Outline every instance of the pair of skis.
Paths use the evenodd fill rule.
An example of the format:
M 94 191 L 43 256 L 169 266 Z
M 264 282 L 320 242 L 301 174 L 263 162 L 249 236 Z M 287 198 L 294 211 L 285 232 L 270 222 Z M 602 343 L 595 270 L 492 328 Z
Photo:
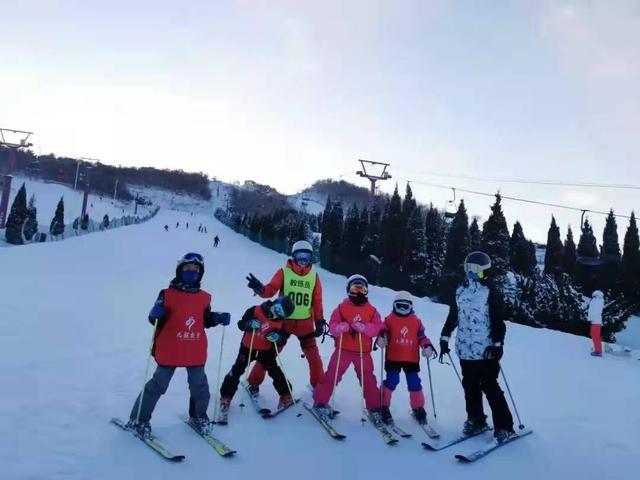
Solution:
M 463 463 L 472 463 L 484 457 L 490 453 L 505 445 L 532 433 L 532 429 L 525 428 L 517 432 L 512 436 L 501 442 L 494 439 L 489 443 L 482 447 L 476 450 L 466 454 L 456 454 L 455 458 Z M 443 444 L 433 445 L 426 442 L 421 442 L 424 448 L 431 451 L 440 451 L 448 448 L 480 435 L 492 429 L 488 427 L 484 429 L 468 435 L 463 434 L 456 437 Z
M 184 460 L 185 456 L 181 454 L 176 454 L 172 452 L 152 435 L 148 436 L 142 436 L 135 430 L 128 427 L 125 422 L 118 418 L 112 418 L 111 423 L 132 434 L 146 445 L 165 459 L 172 462 L 180 462 Z M 231 456 L 237 453 L 217 438 L 212 435 L 208 432 L 202 430 L 192 422 L 189 418 L 183 417 L 182 420 L 189 426 L 215 450 L 220 456 L 225 457 Z
M 263 399 L 259 393 L 254 393 L 250 391 L 249 386 L 246 382 L 242 381 L 241 385 L 246 391 L 254 408 L 261 417 L 266 419 L 273 418 L 277 416 L 281 413 L 293 406 L 297 404 L 301 400 L 297 399 L 294 399 L 293 403 L 281 408 L 278 408 L 274 411 L 264 405 Z

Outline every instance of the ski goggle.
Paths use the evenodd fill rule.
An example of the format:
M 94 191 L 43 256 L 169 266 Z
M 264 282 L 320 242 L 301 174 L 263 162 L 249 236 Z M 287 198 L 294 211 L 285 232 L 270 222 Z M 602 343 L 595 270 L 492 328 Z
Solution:
M 361 283 L 352 283 L 349 288 L 349 295 L 354 295 L 361 294 L 366 296 L 368 293 L 368 288 L 365 284 Z
M 393 304 L 395 312 L 402 314 L 407 314 L 411 312 L 413 308 L 413 306 L 411 302 L 405 301 L 397 301 Z
M 195 263 L 202 264 L 204 263 L 204 259 L 202 255 L 197 253 L 186 253 L 179 261 L 179 263 Z
M 293 254 L 292 259 L 297 263 L 306 263 L 307 265 L 311 263 L 312 261 L 313 255 L 311 252 L 301 251 Z
M 274 303 L 273 306 L 274 312 L 276 316 L 282 319 L 285 319 L 286 317 L 287 316 L 281 303 Z
M 465 264 L 465 270 L 469 278 L 473 280 L 481 280 L 486 277 L 486 270 L 490 267 L 476 264 Z

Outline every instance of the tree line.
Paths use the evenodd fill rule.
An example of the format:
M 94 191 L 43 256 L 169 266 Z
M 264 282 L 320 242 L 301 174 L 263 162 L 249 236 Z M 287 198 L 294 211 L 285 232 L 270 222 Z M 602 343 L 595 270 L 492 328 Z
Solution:
M 292 242 L 302 238 L 315 242 L 321 266 L 330 271 L 345 275 L 364 273 L 372 283 L 397 290 L 406 289 L 418 296 L 442 297 L 464 282 L 463 261 L 470 251 L 481 250 L 489 254 L 493 261 L 492 275 L 502 294 L 506 308 L 513 321 L 533 326 L 551 328 L 582 335 L 589 334 L 586 319 L 587 298 L 596 288 L 604 291 L 607 298 L 604 332 L 606 338 L 623 328 L 623 321 L 632 313 L 640 311 L 640 245 L 635 215 L 631 216 L 622 249 L 618 240 L 616 218 L 612 210 L 608 216 L 600 248 L 588 219 L 581 227 L 579 242 L 576 246 L 570 227 L 563 242 L 555 218 L 551 218 L 543 267 L 538 265 L 535 244 L 526 237 L 521 223 L 516 221 L 510 233 L 498 193 L 487 220 L 481 226 L 476 217 L 470 220 L 463 200 L 459 202 L 456 213 L 444 213 L 433 206 L 418 205 L 408 184 L 403 199 L 396 188 L 391 196 L 377 196 L 362 207 L 328 197 L 323 214 L 315 216 L 284 206 L 267 211 L 247 208 L 247 203 L 232 201 L 228 211 L 219 211 L 217 216 L 254 240 L 285 254 Z M 244 198 L 242 193 L 234 194 L 234 198 Z M 321 233 L 319 242 L 314 232 Z

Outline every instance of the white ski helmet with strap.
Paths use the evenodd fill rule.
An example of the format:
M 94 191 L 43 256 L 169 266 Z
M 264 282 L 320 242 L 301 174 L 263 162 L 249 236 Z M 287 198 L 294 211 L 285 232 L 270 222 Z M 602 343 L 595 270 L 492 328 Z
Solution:
M 405 291 L 399 291 L 396 295 L 393 304 L 393 308 L 394 312 L 400 315 L 406 316 L 413 312 L 413 297 L 409 292 Z
M 291 256 L 292 256 L 297 252 L 308 252 L 312 254 L 313 252 L 313 248 L 311 244 L 307 241 L 305 240 L 299 240 L 294 243 L 291 250 Z

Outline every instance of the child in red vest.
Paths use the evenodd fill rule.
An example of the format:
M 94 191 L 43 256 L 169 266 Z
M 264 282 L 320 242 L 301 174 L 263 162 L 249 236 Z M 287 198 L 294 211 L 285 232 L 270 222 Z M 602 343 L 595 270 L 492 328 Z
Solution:
M 199 287 L 204 273 L 204 261 L 202 255 L 195 253 L 188 253 L 178 261 L 175 277 L 168 288 L 161 291 L 148 317 L 149 322 L 157 325 L 152 353 L 158 365 L 153 377 L 146 384 L 143 392 L 140 406 L 140 394 L 135 402 L 131 412 L 128 427 L 134 429 L 143 437 L 151 436 L 150 418 L 159 399 L 166 391 L 177 367 L 186 367 L 191 398 L 189 413 L 193 423 L 204 431 L 211 425 L 206 413 L 211 396 L 204 367 L 207 359 L 207 337 L 204 329 L 221 324 L 228 325 L 230 321 L 230 313 L 211 312 L 211 295 Z
M 363 385 L 366 406 L 374 423 L 381 420 L 380 411 L 380 391 L 377 385 L 371 353 L 373 340 L 384 327 L 379 313 L 368 301 L 368 281 L 363 275 L 352 275 L 347 282 L 347 291 L 348 297 L 332 313 L 329 325 L 329 332 L 335 339 L 336 349 L 332 355 L 328 368 L 314 392 L 314 409 L 321 416 L 327 418 L 332 413 L 328 404 L 333 392 L 334 386 L 339 382 L 349 366 L 353 364 L 358 378 Z
M 424 408 L 425 400 L 419 375 L 420 367 L 420 348 L 424 357 L 430 359 L 435 359 L 437 354 L 429 338 L 425 335 L 424 326 L 413 310 L 413 302 L 411 294 L 405 291 L 399 291 L 393 303 L 393 311 L 385 319 L 385 328 L 382 335 L 377 339 L 377 345 L 381 348 L 386 348 L 386 360 L 385 364 L 386 378 L 383 383 L 382 402 L 381 414 L 383 422 L 387 424 L 394 422 L 389 408 L 391 401 L 392 394 L 399 383 L 401 369 L 405 372 L 413 417 L 421 424 L 425 424 L 428 419 Z
M 225 377 L 220 390 L 220 412 L 216 420 L 217 423 L 226 424 L 230 403 L 237 390 L 241 377 L 251 361 L 257 360 L 273 380 L 274 387 L 280 396 L 278 409 L 286 407 L 293 403 L 290 393 L 291 386 L 287 384 L 287 380 L 282 370 L 278 365 L 274 343 L 281 341 L 281 335 L 282 321 L 292 313 L 295 307 L 289 296 L 282 296 L 273 301 L 267 301 L 260 305 L 248 309 L 238 323 L 238 328 L 245 332 L 242 339 L 238 355 L 231 369 Z

